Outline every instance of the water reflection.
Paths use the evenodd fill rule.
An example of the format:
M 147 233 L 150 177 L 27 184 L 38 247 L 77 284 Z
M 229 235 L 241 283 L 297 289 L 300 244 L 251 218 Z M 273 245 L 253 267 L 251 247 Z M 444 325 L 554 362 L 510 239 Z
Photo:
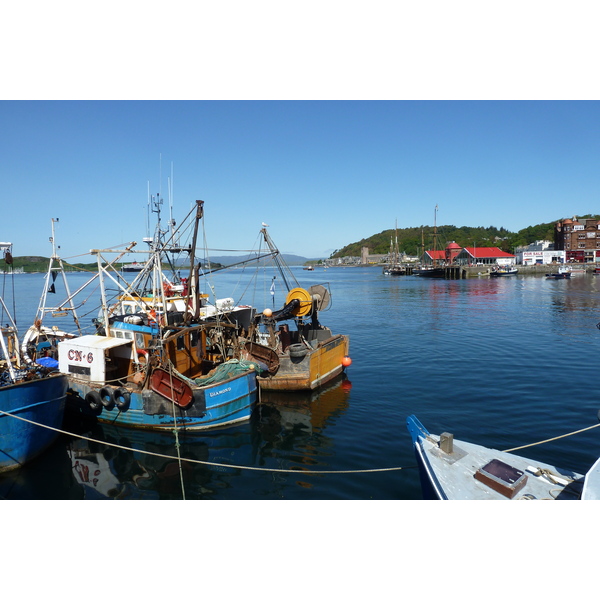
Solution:
M 179 435 L 179 457 L 175 433 L 152 432 L 97 424 L 84 435 L 95 440 L 75 439 L 67 448 L 75 484 L 82 487 L 85 499 L 181 499 L 185 497 L 202 498 L 212 496 L 211 484 L 218 486 L 219 468 L 202 464 L 208 462 L 227 462 L 227 458 L 234 455 L 236 461 L 228 461 L 234 464 L 245 464 L 251 455 L 251 429 L 248 424 L 221 430 L 216 434 L 204 435 Z
M 249 423 L 204 434 L 179 435 L 181 461 L 178 456 L 176 440 L 174 433 L 149 432 L 96 423 L 81 435 L 87 439 L 75 439 L 68 444 L 66 450 L 70 463 L 73 485 L 81 488 L 83 499 L 219 499 L 227 489 L 229 499 L 234 482 L 240 498 L 279 496 L 287 485 L 312 486 L 305 482 L 299 483 L 296 474 L 268 472 L 247 470 L 226 465 L 261 467 L 272 469 L 310 469 L 328 464 L 333 442 L 322 433 L 348 406 L 349 381 L 343 376 L 321 391 L 308 394 L 264 394 Z M 274 479 L 281 482 L 273 488 Z

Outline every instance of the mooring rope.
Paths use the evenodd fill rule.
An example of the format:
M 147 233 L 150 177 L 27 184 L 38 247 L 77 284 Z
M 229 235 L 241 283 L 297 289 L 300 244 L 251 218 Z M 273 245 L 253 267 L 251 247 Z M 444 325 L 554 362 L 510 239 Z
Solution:
M 326 474 L 344 474 L 367 473 L 386 472 L 397 471 L 414 468 L 418 465 L 413 465 L 401 467 L 393 467 L 370 469 L 344 470 L 307 470 L 298 468 L 296 469 L 280 469 L 264 467 L 257 467 L 213 462 L 181 457 L 181 461 L 209 466 L 221 467 L 244 470 L 269 472 L 319 475 Z M 16 415 L 0 410 L 0 415 L 7 416 L 72 437 L 101 444 L 115 448 L 161 458 L 178 459 L 175 456 L 147 451 L 117 444 L 73 433 L 32 421 Z
M 579 433 L 593 429 L 600 426 L 600 423 L 569 433 L 558 436 L 530 444 L 517 447 L 506 450 L 503 452 L 511 452 L 519 450 L 537 445 L 543 444 L 548 442 L 571 436 Z
M 169 360 L 169 370 L 170 382 L 172 393 L 172 397 L 171 397 L 173 412 L 172 414 L 175 426 L 173 430 L 175 438 L 175 446 L 177 453 L 178 466 L 183 500 L 185 500 L 185 487 L 183 477 L 182 461 L 180 444 L 179 439 L 179 430 L 177 424 L 177 420 L 174 395 L 173 374 L 174 367 Z

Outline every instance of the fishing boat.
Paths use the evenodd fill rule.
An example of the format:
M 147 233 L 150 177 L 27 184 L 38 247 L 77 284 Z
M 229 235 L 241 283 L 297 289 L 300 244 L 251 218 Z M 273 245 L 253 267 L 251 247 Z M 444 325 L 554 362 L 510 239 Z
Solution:
M 109 261 L 104 257 L 113 250 L 91 250 L 97 259 L 99 280 L 102 295 L 99 313 L 95 320 L 96 334 L 75 336 L 58 343 L 59 371 L 68 375 L 70 392 L 67 408 L 95 417 L 101 422 L 160 431 L 176 428 L 186 432 L 224 426 L 249 419 L 257 398 L 256 378 L 262 366 L 241 356 L 240 335 L 243 329 L 241 313 L 248 324 L 253 313 L 252 307 L 234 307 L 224 300 L 219 306 L 209 306 L 198 285 L 198 267 L 195 254 L 199 224 L 204 214 L 204 202 L 199 200 L 176 231 L 163 230 L 159 218 L 147 265 L 132 282 L 123 281 L 114 265 L 117 260 Z M 167 278 L 164 267 L 170 260 L 170 253 L 189 252 L 189 276 L 183 279 L 176 273 Z M 185 231 L 193 238 L 189 245 L 181 245 L 173 235 Z M 106 295 L 107 281 L 118 287 L 118 293 L 113 302 Z M 125 251 L 131 251 L 133 242 Z
M 0 472 L 12 471 L 24 465 L 48 449 L 58 438 L 64 415 L 68 382 L 66 377 L 50 366 L 27 363 L 21 354 L 17 328 L 14 320 L 5 303 L 4 298 L 0 297 L 0 311 L 3 325 L 0 330 Z M 0 246 L 4 251 L 5 264 L 12 264 L 12 243 L 2 242 Z
M 518 269 L 516 267 L 506 266 L 499 266 L 494 268 L 490 272 L 490 277 L 502 277 L 515 275 L 518 273 Z
M 144 268 L 146 264 L 134 261 L 130 263 L 122 264 L 121 271 L 125 273 L 136 273 L 141 272 Z
M 266 366 L 267 373 L 257 379 L 262 390 L 296 391 L 316 389 L 340 375 L 351 363 L 349 356 L 349 336 L 342 334 L 335 334 L 319 322 L 318 315 L 330 306 L 331 293 L 328 285 L 312 285 L 308 289 L 301 287 L 267 232 L 266 226 L 260 232 L 279 275 L 287 290 L 284 306 L 278 310 L 266 308 L 254 317 L 244 345 L 245 356 Z M 270 290 L 274 300 L 276 278 L 272 278 Z
M 600 499 L 600 458 L 592 467 L 585 476 L 573 471 L 502 451 L 463 441 L 454 440 L 454 436 L 448 432 L 439 435 L 430 434 L 415 416 L 407 417 L 407 427 L 411 436 L 419 468 L 423 499 L 462 500 L 558 500 Z
M 560 266 L 557 272 L 547 273 L 546 276 L 547 279 L 570 279 L 571 275 L 571 268 L 568 266 Z

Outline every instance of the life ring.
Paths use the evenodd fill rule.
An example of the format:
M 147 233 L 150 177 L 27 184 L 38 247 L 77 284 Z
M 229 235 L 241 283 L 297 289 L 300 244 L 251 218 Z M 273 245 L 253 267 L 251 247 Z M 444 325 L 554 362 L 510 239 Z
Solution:
M 131 395 L 127 389 L 123 387 L 116 388 L 114 395 L 114 400 L 115 404 L 120 411 L 125 411 L 129 408 Z
M 92 411 L 96 412 L 102 410 L 102 400 L 100 395 L 98 391 L 94 390 L 90 390 L 85 396 L 85 400 L 88 404 Z
M 148 360 L 148 353 L 145 349 L 138 348 L 136 351 L 138 359 L 138 362 L 142 362 L 140 363 L 143 364 L 147 364 Z M 140 359 L 143 359 L 143 361 L 140 361 Z
M 110 410 L 114 407 L 115 403 L 115 394 L 113 388 L 109 386 L 104 386 L 106 387 L 101 388 L 99 393 L 101 402 L 103 407 Z

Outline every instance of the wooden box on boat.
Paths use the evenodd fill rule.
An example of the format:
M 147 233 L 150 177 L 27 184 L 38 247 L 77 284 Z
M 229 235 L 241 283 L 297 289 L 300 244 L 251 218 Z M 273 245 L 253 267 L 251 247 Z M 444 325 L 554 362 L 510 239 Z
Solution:
M 527 482 L 527 477 L 524 472 L 509 465 L 497 459 L 493 459 L 475 472 L 474 477 L 479 481 L 508 498 L 511 499 L 524 487 Z

